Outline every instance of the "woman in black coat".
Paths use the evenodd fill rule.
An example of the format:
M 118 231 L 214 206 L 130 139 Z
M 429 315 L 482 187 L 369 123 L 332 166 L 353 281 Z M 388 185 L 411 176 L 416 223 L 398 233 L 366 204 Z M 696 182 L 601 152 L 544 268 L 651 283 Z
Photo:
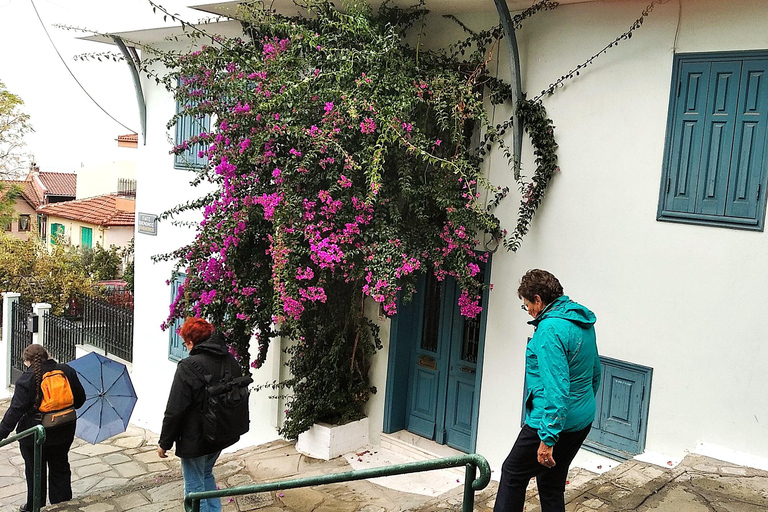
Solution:
M 214 327 L 206 320 L 190 317 L 185 322 L 179 333 L 191 355 L 179 362 L 169 395 L 158 445 L 158 457 L 167 458 L 166 452 L 176 445 L 176 455 L 180 458 L 184 478 L 185 496 L 191 492 L 207 491 L 216 489 L 213 467 L 222 450 L 238 442 L 241 432 L 247 431 L 247 424 L 243 430 L 234 424 L 231 429 L 225 429 L 225 435 L 210 441 L 205 438 L 203 427 L 203 403 L 205 392 L 204 374 L 215 376 L 213 382 L 219 381 L 226 369 L 230 375 L 241 376 L 241 370 L 238 363 L 230 353 L 222 335 L 214 332 Z M 221 507 L 220 499 L 206 499 L 201 501 L 200 512 L 219 512 Z
M 10 406 L 0 423 L 0 440 L 4 439 L 15 429 L 19 433 L 41 423 L 41 414 L 38 408 L 42 399 L 41 383 L 44 374 L 53 370 L 61 370 L 69 382 L 74 399 L 74 408 L 80 408 L 86 399 L 84 390 L 74 369 L 65 364 L 58 364 L 54 359 L 49 359 L 47 351 L 40 344 L 31 344 L 23 351 L 23 360 L 28 369 L 17 380 Z M 75 436 L 76 421 L 46 429 L 46 439 L 42 451 L 41 506 L 46 503 L 46 479 L 51 505 L 72 499 L 71 472 L 68 457 L 68 453 Z M 25 473 L 27 484 L 27 502 L 19 510 L 23 512 L 32 510 L 34 475 L 34 436 L 29 436 L 19 440 L 21 454 L 25 462 Z

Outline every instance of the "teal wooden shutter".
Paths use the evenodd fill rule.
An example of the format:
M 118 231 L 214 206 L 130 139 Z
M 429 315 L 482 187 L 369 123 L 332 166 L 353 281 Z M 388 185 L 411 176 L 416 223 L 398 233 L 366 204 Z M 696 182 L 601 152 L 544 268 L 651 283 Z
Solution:
M 648 416 L 652 372 L 650 368 L 601 356 L 602 376 L 601 386 L 596 397 L 597 405 L 597 413 L 585 446 L 591 450 L 621 458 L 627 458 L 644 451 Z
M 710 63 L 682 62 L 680 66 L 677 94 L 672 113 L 673 119 L 670 156 L 664 206 L 665 210 L 677 212 L 694 212 L 695 195 L 702 150 L 702 141 L 704 130 L 710 70 Z
M 725 213 L 728 216 L 757 220 L 763 172 L 766 137 L 766 127 L 768 123 L 768 85 L 766 81 L 768 69 L 768 59 L 745 61 L 742 69 L 740 95 L 736 115 L 734 141 L 728 181 L 728 190 Z
M 92 228 L 85 227 L 81 227 L 81 238 L 80 236 L 81 247 L 88 248 L 92 248 Z
M 176 319 L 169 330 L 169 359 L 173 361 L 179 361 L 187 356 L 188 352 L 181 337 L 177 332 L 183 324 L 183 319 Z M 182 273 L 174 273 L 171 284 L 171 305 L 180 292 L 180 286 L 183 285 L 186 279 L 186 274 Z
M 710 72 L 709 90 L 703 138 L 704 148 L 699 175 L 697 198 L 694 212 L 712 215 L 724 215 L 726 193 L 731 157 L 741 70 L 741 62 L 737 61 L 713 62 Z
M 210 116 L 206 115 L 199 118 L 186 114 L 177 118 L 175 130 L 175 144 L 179 145 L 193 137 L 210 131 Z M 207 145 L 195 144 L 190 144 L 190 147 L 182 153 L 174 155 L 174 165 L 176 168 L 193 169 L 200 169 L 206 167 L 208 160 L 206 156 L 199 157 L 199 152 L 205 149 Z M 179 114 L 184 110 L 184 106 L 177 99 L 176 106 L 176 113 Z
M 65 226 L 61 224 L 57 223 L 51 223 L 51 244 L 56 246 L 59 237 L 63 237 L 65 234 Z

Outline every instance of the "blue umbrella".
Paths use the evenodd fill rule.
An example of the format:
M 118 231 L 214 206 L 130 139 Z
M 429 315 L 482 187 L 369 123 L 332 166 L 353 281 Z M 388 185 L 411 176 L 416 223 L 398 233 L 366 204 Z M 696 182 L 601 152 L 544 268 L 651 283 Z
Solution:
M 76 435 L 82 439 L 94 444 L 125 431 L 137 400 L 137 396 L 125 365 L 93 352 L 68 363 L 77 372 L 86 394 L 86 400 L 83 406 L 76 411 L 78 416 Z

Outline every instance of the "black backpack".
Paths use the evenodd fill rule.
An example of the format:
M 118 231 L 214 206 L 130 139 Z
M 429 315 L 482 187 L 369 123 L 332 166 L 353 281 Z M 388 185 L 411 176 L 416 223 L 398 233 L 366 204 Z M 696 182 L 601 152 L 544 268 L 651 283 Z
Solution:
M 228 357 L 221 357 L 221 366 L 218 379 L 214 380 L 212 374 L 207 373 L 198 362 L 192 359 L 188 360 L 196 370 L 205 383 L 204 394 L 202 406 L 203 428 L 203 435 L 206 441 L 213 443 L 229 440 L 246 433 L 249 429 L 249 385 L 253 380 L 250 375 L 233 377 L 229 367 Z

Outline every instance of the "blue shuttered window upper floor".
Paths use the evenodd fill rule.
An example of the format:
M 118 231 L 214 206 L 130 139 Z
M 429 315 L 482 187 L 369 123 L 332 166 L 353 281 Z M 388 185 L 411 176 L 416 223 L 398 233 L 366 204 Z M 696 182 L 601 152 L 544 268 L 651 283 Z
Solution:
M 724 54 L 688 54 L 675 56 L 663 173 L 658 214 L 659 220 L 726 226 L 762 230 L 765 211 L 766 163 L 766 138 L 768 134 L 768 52 L 741 52 Z
M 189 143 L 190 139 L 204 133 L 210 133 L 210 116 L 206 115 L 200 117 L 188 114 L 184 114 L 179 116 L 176 121 L 175 132 L 175 145 L 178 146 L 187 143 L 189 147 L 184 152 L 174 155 L 174 167 L 181 169 L 199 169 L 204 168 L 207 164 L 208 160 L 206 156 L 199 156 L 201 151 L 205 150 L 206 145 Z M 176 113 L 179 114 L 185 110 L 185 105 L 177 100 L 176 105 Z

